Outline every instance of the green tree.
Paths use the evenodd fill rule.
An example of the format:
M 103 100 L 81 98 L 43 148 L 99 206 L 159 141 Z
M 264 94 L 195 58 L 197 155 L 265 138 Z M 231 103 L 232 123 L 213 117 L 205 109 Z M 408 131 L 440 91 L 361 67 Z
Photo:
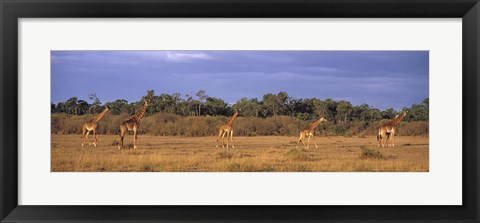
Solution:
M 177 105 L 179 102 L 180 101 L 179 94 L 175 94 L 171 95 L 167 94 L 162 94 L 156 98 L 158 102 L 156 105 L 157 106 L 156 110 L 159 111 L 175 114 Z
M 276 116 L 278 112 L 279 108 L 279 104 L 277 99 L 277 95 L 269 93 L 270 94 L 267 94 L 263 95 L 263 104 L 265 108 L 265 116 L 267 116 L 269 114 L 273 115 L 271 116 Z
M 143 101 L 145 99 L 149 99 L 151 100 L 155 95 L 155 94 L 154 90 L 147 90 L 147 92 L 146 96 L 142 97 Z
M 58 102 L 56 106 L 55 111 L 59 113 L 68 113 L 67 108 L 66 110 L 65 102 Z
M 390 119 L 394 118 L 397 112 L 392 108 L 389 108 L 384 111 L 382 111 L 382 118 L 385 119 Z
M 64 105 L 66 109 L 67 113 L 75 115 L 79 114 L 78 113 L 78 101 L 77 97 L 72 97 L 66 101 Z
M 257 117 L 260 115 L 261 107 L 262 107 L 257 98 L 248 99 L 244 97 L 237 101 L 232 107 L 233 109 L 240 110 L 240 115 L 246 117 Z
M 409 110 L 409 118 L 414 121 L 429 121 L 429 99 L 427 98 L 423 100 L 421 104 L 413 104 Z
M 285 101 L 285 105 L 289 116 L 294 117 L 296 115 L 296 111 L 298 104 L 298 100 L 292 97 L 288 97 Z
M 368 111 L 368 121 L 378 121 L 382 119 L 381 111 L 378 109 L 374 108 L 370 108 Z
M 107 106 L 109 106 L 111 114 L 116 115 L 118 115 L 122 113 L 129 113 L 129 109 L 128 108 L 129 106 L 128 101 L 127 101 L 123 99 L 119 99 L 117 100 L 112 102 L 108 102 L 104 104 Z
M 228 105 L 223 99 L 212 97 L 207 97 L 206 100 L 205 104 L 205 108 L 207 112 L 208 115 L 214 115 L 212 116 L 219 115 L 227 115 L 228 111 Z
M 79 115 L 83 115 L 89 113 L 91 105 L 87 102 L 83 100 L 78 100 L 77 109 L 77 114 Z
M 324 101 L 326 106 L 327 112 L 326 116 L 327 120 L 329 120 L 336 121 L 337 117 L 337 102 L 330 98 L 328 98 Z
M 339 101 L 336 107 L 337 116 L 339 121 L 342 122 L 347 122 L 352 112 L 353 108 L 352 104 L 349 102 L 344 100 L 340 100 L 342 101 Z
M 100 110 L 101 102 L 99 98 L 98 98 L 96 94 L 93 93 L 88 95 L 89 100 L 93 101 L 89 109 L 88 113 L 91 114 L 101 112 Z
M 287 107 L 287 103 L 289 96 L 287 92 L 280 91 L 276 96 L 277 103 L 278 105 L 278 109 L 277 114 L 282 115 L 286 115 L 288 110 Z
M 314 109 L 314 111 L 318 116 L 322 116 L 327 118 L 328 121 L 328 119 L 327 114 L 328 116 L 328 108 L 326 103 L 325 102 L 315 98 L 314 97 L 311 101 L 313 105 Z
M 185 105 L 184 109 L 186 109 L 185 113 L 189 116 L 194 116 L 195 114 L 195 105 L 196 103 L 192 96 L 188 94 L 186 94 Z
M 198 107 L 198 109 L 196 113 L 197 113 L 197 116 L 200 116 L 201 114 L 201 107 L 204 102 L 204 101 L 208 96 L 206 95 L 206 91 L 204 90 L 200 90 L 195 94 L 197 97 L 197 103 L 196 103 Z
M 297 103 L 296 112 L 299 113 L 305 113 L 310 114 L 316 112 L 316 104 L 315 99 L 311 99 L 307 98 L 305 99 L 299 99 Z M 309 116 L 307 120 L 310 119 Z
M 369 108 L 369 105 L 364 103 L 365 104 L 357 105 L 359 106 L 354 106 L 352 110 L 352 117 L 353 117 L 355 121 L 365 121 L 367 116 L 367 112 Z

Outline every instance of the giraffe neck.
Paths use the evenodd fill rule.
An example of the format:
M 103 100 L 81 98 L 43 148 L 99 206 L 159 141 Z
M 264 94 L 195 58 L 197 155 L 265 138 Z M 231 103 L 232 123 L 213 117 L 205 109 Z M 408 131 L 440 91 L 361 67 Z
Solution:
M 228 126 L 232 126 L 234 122 L 236 117 L 237 117 L 238 113 L 239 112 L 235 112 L 229 120 L 226 125 Z
M 406 115 L 405 111 L 404 114 L 403 112 L 400 116 L 396 117 L 393 121 L 392 119 L 391 125 L 394 126 L 398 125 L 403 119 Z
M 137 112 L 132 118 L 135 122 L 138 122 L 143 118 L 146 111 L 148 105 L 147 101 L 145 101 L 144 106 L 138 111 Z
M 314 130 L 317 126 L 318 128 L 318 124 L 319 126 L 323 120 L 323 118 L 320 118 L 320 119 L 310 125 L 308 129 L 311 131 Z
M 107 112 L 108 111 L 108 107 L 104 109 L 101 113 L 96 116 L 92 118 L 92 122 L 97 123 L 100 121 Z

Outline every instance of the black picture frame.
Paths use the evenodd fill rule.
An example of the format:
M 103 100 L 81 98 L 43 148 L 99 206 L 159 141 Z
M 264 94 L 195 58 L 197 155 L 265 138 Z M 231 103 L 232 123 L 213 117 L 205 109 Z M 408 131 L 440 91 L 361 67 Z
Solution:
M 183 222 L 191 221 L 204 222 L 386 222 L 479 222 L 479 140 L 479 107 L 478 98 L 479 94 L 480 18 L 480 6 L 477 0 L 296 0 L 222 0 L 145 0 L 141 1 L 129 0 L 110 1 L 78 0 L 0 0 L 1 71 L 0 80 L 1 85 L 0 140 L 0 218 L 2 222 Z M 398 18 L 462 18 L 463 64 L 462 84 L 463 124 L 463 197 L 463 205 L 459 206 L 284 206 L 95 206 L 32 206 L 18 205 L 18 80 L 18 18 L 46 18 L 72 18 L 77 17 L 96 18 L 169 17 L 201 17 L 224 18 L 230 17 L 287 18 L 299 17 Z

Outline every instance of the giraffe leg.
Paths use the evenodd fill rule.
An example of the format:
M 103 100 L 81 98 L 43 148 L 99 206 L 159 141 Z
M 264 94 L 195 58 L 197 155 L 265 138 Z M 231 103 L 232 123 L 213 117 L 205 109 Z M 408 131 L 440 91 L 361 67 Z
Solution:
M 381 145 L 382 143 L 382 148 L 385 148 L 387 143 L 388 138 L 388 134 L 382 134 L 382 138 Z
M 234 149 L 234 145 L 233 134 L 233 128 L 230 133 L 230 136 L 232 144 L 232 149 Z
M 314 137 L 314 135 L 312 135 L 312 138 L 315 144 L 316 148 L 317 150 L 318 148 L 318 147 L 316 143 L 316 141 Z
M 85 136 L 87 143 L 88 141 L 88 145 L 91 145 L 91 143 L 88 138 L 88 137 L 90 133 L 89 129 L 88 131 L 87 129 L 86 136 Z
M 302 144 L 304 145 L 304 149 L 307 149 L 307 147 L 304 141 L 305 137 L 302 139 Z
M 384 134 L 383 130 L 380 134 L 380 144 L 383 149 L 385 146 L 384 141 L 386 141 L 386 134 Z
M 377 136 L 378 143 L 378 147 L 382 147 L 383 149 L 385 146 L 384 141 L 384 139 L 386 144 L 386 132 L 384 130 L 380 129 Z
M 394 132 L 392 132 L 391 135 L 391 143 L 392 147 L 395 147 L 394 140 Z
M 223 131 L 222 134 L 222 148 L 225 148 L 224 143 L 224 139 L 226 132 L 227 131 Z
M 304 143 L 305 135 L 301 133 L 301 134 L 298 141 L 297 140 L 297 145 L 296 150 L 300 141 L 301 141 L 304 146 L 304 150 L 306 148 L 305 141 Z
M 220 137 L 222 137 L 223 130 L 221 129 L 219 129 L 219 133 L 216 141 L 216 148 L 218 148 L 218 144 L 220 139 Z
M 391 133 L 388 138 L 389 139 L 387 145 L 389 146 L 387 147 L 392 147 L 392 144 Z
M 387 133 L 385 139 L 385 148 L 389 148 L 390 146 L 390 138 L 391 134 L 389 133 Z
M 388 137 L 386 133 L 385 132 L 382 132 L 381 136 L 380 134 L 380 144 L 382 144 L 382 148 L 385 148 L 385 144 L 387 143 L 387 137 Z
M 137 129 L 136 128 L 132 129 L 134 130 L 134 149 L 137 149 L 137 142 L 136 144 L 137 138 Z
M 388 133 L 386 139 L 386 147 L 388 148 L 392 147 L 391 141 L 392 143 L 391 134 L 392 133 Z
M 94 145 L 95 139 L 95 130 L 92 130 L 91 133 L 93 134 L 92 137 L 91 145 Z
M 96 131 L 96 129 L 93 129 L 93 143 L 94 147 L 96 147 L 97 137 L 98 137 Z
M 81 135 L 82 141 L 81 145 L 83 148 L 84 144 L 85 136 L 86 132 L 86 128 L 84 125 L 82 128 L 82 137 Z
M 119 151 L 122 147 L 123 149 L 123 143 L 124 137 L 126 133 L 126 128 L 125 128 L 121 126 L 120 127 L 120 141 L 118 145 L 118 147 Z
M 309 149 L 309 142 L 311 137 L 309 134 L 307 142 L 307 146 L 306 149 Z
M 389 147 L 390 137 L 390 136 L 387 132 L 385 140 L 385 147 L 388 148 Z
M 297 143 L 295 149 L 297 149 L 299 144 L 301 140 L 301 132 L 299 138 L 297 141 Z
M 227 139 L 226 138 L 227 142 L 227 150 L 229 146 L 229 145 L 230 131 L 226 132 L 226 137 Z

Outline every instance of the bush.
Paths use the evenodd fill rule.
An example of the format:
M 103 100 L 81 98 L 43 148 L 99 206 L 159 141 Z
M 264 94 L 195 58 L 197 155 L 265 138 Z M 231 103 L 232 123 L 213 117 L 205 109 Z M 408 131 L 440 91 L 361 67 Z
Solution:
M 399 127 L 398 131 L 401 135 L 416 136 L 428 136 L 429 134 L 429 123 L 424 121 L 415 121 L 407 123 L 400 128 Z
M 217 153 L 218 157 L 218 158 L 223 159 L 231 159 L 233 156 L 233 154 L 228 151 L 221 151 Z
M 139 134 L 148 134 L 158 136 L 217 136 L 219 127 L 227 122 L 228 117 L 224 116 L 189 116 L 185 117 L 167 113 L 156 113 L 146 117 L 140 122 Z M 244 117 L 237 117 L 233 127 L 235 136 L 298 136 L 300 130 L 309 126 L 315 120 L 304 121 L 295 117 L 285 116 L 278 116 L 266 118 Z M 382 123 L 389 120 L 383 120 L 383 121 L 371 123 L 365 122 L 358 122 L 336 123 L 331 122 L 323 123 L 316 128 L 316 135 L 330 135 L 357 136 L 376 135 L 379 127 Z M 94 115 L 84 115 L 78 116 L 61 113 L 55 113 L 51 115 L 51 133 L 56 134 L 81 134 L 83 124 L 91 119 Z M 97 132 L 100 134 L 114 134 L 118 135 L 120 131 L 119 127 L 122 122 L 126 120 L 131 116 L 127 114 L 116 115 L 108 114 L 98 123 Z M 428 135 L 429 127 L 428 122 L 420 121 L 407 123 L 403 121 L 397 129 L 397 134 L 409 136 L 424 136 Z
M 329 135 L 344 135 L 347 130 L 345 127 L 338 125 L 333 125 L 333 124 L 329 126 L 328 131 Z
M 58 134 L 72 134 L 76 133 L 80 134 L 81 133 L 83 124 L 88 121 L 93 117 L 89 115 L 81 116 L 77 116 L 65 114 L 54 114 L 56 115 L 52 115 L 51 122 L 51 133 Z
M 295 149 L 291 149 L 286 153 L 285 154 L 286 158 L 291 159 L 289 160 L 300 161 L 311 161 L 307 154 L 303 153 L 299 150 Z
M 366 158 L 381 159 L 385 159 L 385 156 L 379 151 L 370 149 L 365 146 L 362 146 L 360 147 L 361 151 L 361 158 Z

